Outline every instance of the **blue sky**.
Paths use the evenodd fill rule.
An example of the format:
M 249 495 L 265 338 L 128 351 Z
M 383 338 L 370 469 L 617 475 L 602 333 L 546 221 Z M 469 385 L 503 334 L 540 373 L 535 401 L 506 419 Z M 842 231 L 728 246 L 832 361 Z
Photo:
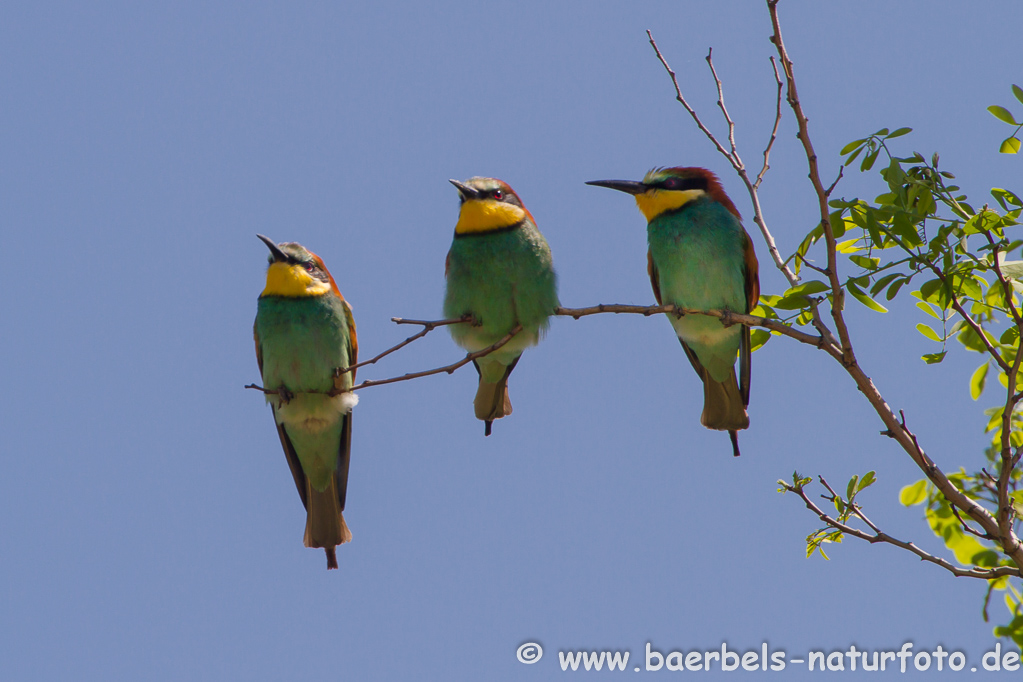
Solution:
M 948 575 L 894 548 L 849 541 L 830 550 L 831 561 L 804 558 L 804 537 L 819 525 L 794 497 L 777 494 L 775 481 L 796 469 L 840 483 L 874 468 L 880 481 L 862 499 L 873 520 L 894 535 L 940 553 L 919 509 L 898 506 L 897 490 L 920 477 L 844 374 L 825 354 L 779 338 L 754 355 L 751 424 L 735 461 L 725 435 L 699 427 L 701 389 L 666 321 L 628 316 L 554 320 L 547 340 L 524 356 L 510 383 L 515 410 L 486 440 L 470 408 L 476 380 L 473 370 L 363 391 L 356 413 L 347 517 L 355 540 L 339 550 L 340 571 L 326 572 L 322 552 L 302 548 L 303 515 L 264 400 L 241 386 L 258 379 L 250 332 L 267 256 L 255 233 L 300 242 L 322 256 L 354 309 L 364 358 L 408 336 L 389 317 L 440 317 L 444 262 L 458 208 L 448 177 L 498 176 L 515 187 L 551 244 L 563 304 L 653 303 L 645 270 L 645 223 L 628 197 L 582 184 L 600 178 L 638 179 L 653 165 L 700 165 L 716 170 L 744 216 L 752 213 L 739 181 L 684 114 L 643 33 L 651 28 L 691 101 L 721 133 L 704 56 L 712 46 L 745 161 L 758 164 L 774 107 L 767 9 L 760 3 L 325 3 L 9 3 L 0 13 L 0 217 L 4 250 L 0 353 L 3 358 L 0 592 L 1 658 L 9 679 L 440 679 L 535 680 L 559 677 L 558 649 L 658 649 L 778 650 L 898 649 L 904 642 L 963 650 L 975 666 L 994 641 L 980 614 L 984 585 Z M 884 126 L 912 126 L 902 151 L 938 152 L 979 206 L 992 185 L 1019 190 L 1020 160 L 995 153 L 1008 128 L 983 111 L 988 104 L 1011 104 L 1010 83 L 1020 82 L 1019 3 L 818 3 L 783 1 L 783 29 L 826 178 L 835 176 L 840 146 Z M 965 383 L 978 360 L 956 350 L 937 368 L 917 360 L 934 349 L 917 331 L 908 301 L 886 316 L 851 307 L 854 340 L 864 368 L 945 469 L 979 465 L 984 419 Z M 791 116 L 786 115 L 761 194 L 769 226 L 786 254 L 813 225 L 815 205 Z M 380 378 L 452 362 L 462 354 L 440 330 L 358 376 Z M 880 179 L 852 173 L 836 194 L 873 197 Z M 531 667 L 516 662 L 515 649 L 526 640 L 542 643 L 546 657 Z M 764 293 L 785 288 L 758 238 Z

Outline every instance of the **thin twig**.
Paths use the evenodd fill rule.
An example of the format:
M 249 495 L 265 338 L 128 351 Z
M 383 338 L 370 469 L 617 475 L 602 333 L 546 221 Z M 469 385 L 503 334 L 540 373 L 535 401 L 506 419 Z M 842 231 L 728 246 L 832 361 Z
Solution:
M 691 105 L 687 101 L 683 95 L 675 73 L 669 65 L 660 50 L 650 31 L 647 30 L 648 39 L 660 62 L 670 77 L 676 92 L 676 99 L 686 110 L 700 129 L 707 137 L 721 154 L 726 157 L 745 183 L 754 208 L 754 221 L 760 229 L 766 243 L 777 268 L 781 271 L 792 286 L 798 283 L 799 279 L 788 267 L 777 248 L 775 241 L 764 220 L 757 192 L 757 188 L 750 180 L 738 155 L 730 153 L 717 139 L 715 135 L 707 128 Z
M 718 76 L 712 60 L 712 52 L 713 48 L 711 46 L 705 59 L 707 62 L 716 85 L 718 96 L 717 104 L 721 110 L 728 127 L 728 138 L 731 149 L 731 156 L 740 166 L 744 166 L 738 156 L 734 135 L 735 125 L 729 114 L 725 105 L 723 93 L 723 86 L 722 82 Z
M 827 189 L 825 193 L 825 197 L 830 197 L 840 180 L 842 179 L 844 171 L 844 166 L 840 166 L 838 174 L 833 182 Z
M 963 519 L 954 505 L 950 504 L 950 508 L 964 530 L 969 533 L 986 540 L 991 540 L 991 538 L 988 534 L 980 532 L 974 529 Z
M 439 368 L 406 374 L 401 376 L 380 380 L 369 380 L 352 387 L 350 392 L 364 388 L 394 383 L 442 373 L 451 374 L 456 370 L 474 360 L 494 352 L 507 343 L 522 330 L 522 325 L 518 324 L 505 336 L 496 343 L 481 350 L 469 353 L 459 361 Z
M 671 314 L 677 317 L 694 314 L 700 314 L 718 318 L 726 327 L 735 324 L 744 324 L 751 327 L 762 327 L 826 351 L 833 355 L 840 352 L 835 346 L 828 344 L 821 336 L 815 336 L 801 332 L 777 320 L 738 313 L 726 310 L 703 310 L 687 308 L 670 304 L 646 306 L 615 304 L 600 304 L 585 308 L 571 308 L 559 307 L 555 309 L 554 315 L 571 317 L 575 319 L 585 316 L 604 313 L 653 315 L 658 314 Z
M 879 542 L 893 545 L 913 553 L 923 560 L 939 566 L 960 577 L 969 577 L 990 580 L 1005 576 L 1021 577 L 1019 568 L 1004 566 L 989 568 L 974 567 L 967 569 L 961 568 L 942 558 L 929 554 L 912 543 L 899 540 L 881 531 L 871 534 L 839 521 L 823 511 L 808 497 L 803 488 L 783 483 L 784 489 L 798 495 L 808 509 L 818 516 L 820 520 L 830 527 L 873 544 Z
M 414 335 L 409 337 L 400 343 L 386 350 L 369 360 L 357 363 L 349 367 L 339 368 L 336 372 L 337 377 L 338 376 L 364 366 L 374 364 L 384 357 L 423 337 L 431 331 L 441 326 L 470 322 L 474 321 L 472 315 L 466 315 L 460 318 L 448 319 L 436 321 L 407 321 L 400 318 L 391 318 L 397 324 L 420 324 L 424 327 L 421 331 Z
M 778 71 L 776 59 L 771 55 L 770 60 L 775 78 L 777 91 L 776 96 L 776 113 L 774 123 L 769 140 L 763 153 L 764 159 L 763 165 L 753 185 L 754 189 L 758 189 L 766 172 L 769 168 L 769 156 L 774 143 L 777 138 L 777 134 L 782 114 L 781 104 L 782 100 L 783 82 Z
M 808 120 L 799 101 L 794 74 L 793 63 L 786 50 L 782 38 L 777 12 L 777 0 L 767 0 L 774 32 L 770 39 L 777 49 L 782 68 L 787 84 L 787 100 L 796 118 L 799 132 L 797 136 L 803 145 L 808 163 L 810 179 L 817 195 L 826 246 L 828 263 L 827 268 L 832 291 L 832 316 L 835 322 L 845 359 L 844 364 L 848 365 L 855 362 L 848 331 L 842 312 L 844 305 L 844 291 L 838 278 L 836 240 L 831 226 L 827 195 L 820 178 L 817 156 L 813 148 L 808 131 Z

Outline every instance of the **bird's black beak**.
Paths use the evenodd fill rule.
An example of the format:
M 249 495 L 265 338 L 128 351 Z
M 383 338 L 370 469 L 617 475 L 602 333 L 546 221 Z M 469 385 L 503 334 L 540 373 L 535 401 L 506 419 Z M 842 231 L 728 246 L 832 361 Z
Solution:
M 466 185 L 451 178 L 449 182 L 456 187 L 460 194 L 463 202 L 470 199 L 478 199 L 480 196 L 480 191 L 472 187 Z
M 269 249 L 273 257 L 275 262 L 287 262 L 290 260 L 289 256 L 282 251 L 275 242 L 274 242 L 269 238 L 261 234 L 257 234 L 257 237 L 265 243 Z
M 635 195 L 644 194 L 649 188 L 642 182 L 619 180 L 599 180 L 597 181 L 589 181 L 584 184 L 609 188 Z

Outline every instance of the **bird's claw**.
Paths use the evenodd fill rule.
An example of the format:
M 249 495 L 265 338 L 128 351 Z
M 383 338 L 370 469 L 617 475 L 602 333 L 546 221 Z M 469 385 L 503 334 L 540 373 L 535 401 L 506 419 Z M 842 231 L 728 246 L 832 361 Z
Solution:
M 278 388 L 277 393 L 282 405 L 290 402 L 294 398 L 294 394 L 283 386 Z

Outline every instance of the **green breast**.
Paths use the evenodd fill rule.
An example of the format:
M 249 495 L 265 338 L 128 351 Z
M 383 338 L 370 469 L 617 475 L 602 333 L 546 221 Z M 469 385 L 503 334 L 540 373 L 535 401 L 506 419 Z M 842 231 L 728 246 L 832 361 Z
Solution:
M 313 297 L 286 297 L 266 296 L 259 299 L 255 326 L 262 350 L 264 383 L 267 388 L 283 385 L 294 391 L 312 390 L 325 391 L 333 388 L 333 376 L 335 368 L 349 366 L 350 350 L 349 332 L 342 302 L 335 294 Z
M 694 308 L 710 309 L 721 308 L 742 312 L 746 310 L 744 250 L 744 233 L 739 220 L 721 205 L 706 198 L 701 198 L 675 212 L 657 217 L 648 224 L 648 241 L 651 254 L 658 271 L 660 288 L 663 302 Z
M 445 317 L 457 317 L 471 312 L 483 324 L 472 333 L 497 341 L 520 322 L 527 331 L 536 331 L 546 326 L 550 315 L 558 305 L 556 278 L 548 245 L 537 229 L 528 223 L 509 231 L 455 237 L 449 255 L 449 266 L 444 307 Z M 452 326 L 452 334 L 458 341 L 459 335 L 467 325 Z

